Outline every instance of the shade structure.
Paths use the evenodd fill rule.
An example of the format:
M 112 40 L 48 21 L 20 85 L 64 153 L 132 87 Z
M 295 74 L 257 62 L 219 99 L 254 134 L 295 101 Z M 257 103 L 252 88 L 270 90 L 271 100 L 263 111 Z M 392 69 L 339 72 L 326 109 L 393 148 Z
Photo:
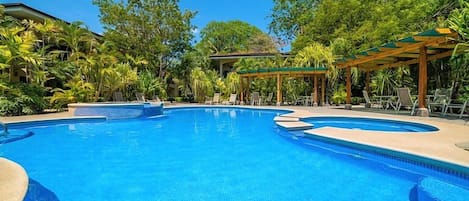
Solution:
M 419 64 L 419 82 L 418 87 L 419 97 L 418 95 L 419 107 L 416 113 L 421 116 L 428 116 L 428 112 L 425 107 L 425 97 L 427 89 L 427 62 L 451 56 L 457 44 L 458 35 L 454 30 L 447 28 L 436 28 L 416 34 L 412 36 L 401 39 L 395 42 L 387 43 L 379 47 L 371 48 L 349 57 L 336 60 L 335 65 L 339 68 L 348 68 L 347 73 L 353 67 L 368 72 L 393 67 L 407 66 L 413 64 Z M 351 108 L 350 102 L 351 88 L 347 87 L 347 102 L 346 108 Z M 351 84 L 350 76 L 347 76 L 347 86 Z
M 280 105 L 282 101 L 282 78 L 287 77 L 301 78 L 302 77 L 309 77 L 314 78 L 313 95 L 312 99 L 314 105 L 317 105 L 318 99 L 317 95 L 318 91 L 318 78 L 322 79 L 322 88 L 321 99 L 324 103 L 325 81 L 325 74 L 327 73 L 328 69 L 324 67 L 283 67 L 279 68 L 261 68 L 257 69 L 241 70 L 237 71 L 241 79 L 246 78 L 249 80 L 252 78 L 277 78 L 277 105 Z M 241 100 L 243 100 L 245 94 L 241 93 Z M 243 87 L 243 85 L 240 86 Z

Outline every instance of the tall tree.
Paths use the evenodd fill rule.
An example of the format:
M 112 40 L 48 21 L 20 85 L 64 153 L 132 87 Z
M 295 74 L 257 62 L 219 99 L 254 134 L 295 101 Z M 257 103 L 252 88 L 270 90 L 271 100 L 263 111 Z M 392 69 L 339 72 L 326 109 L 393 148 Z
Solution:
M 203 50 L 207 54 L 227 53 L 246 52 L 277 52 L 274 42 L 271 37 L 256 27 L 245 22 L 234 20 L 236 21 L 221 22 L 213 21 L 201 30 L 201 40 L 197 45 L 197 47 Z
M 343 38 L 355 47 L 359 49 L 365 49 L 382 44 L 388 41 L 397 39 L 415 32 L 421 31 L 435 27 L 438 22 L 436 18 L 445 18 L 448 14 L 448 10 L 456 6 L 453 1 L 445 0 L 335 0 L 299 1 L 280 0 L 275 1 L 270 28 L 276 35 L 286 37 L 293 40 L 292 47 L 292 51 L 298 51 L 309 45 L 313 41 L 327 45 L 336 38 Z
M 162 78 L 165 73 L 167 68 L 171 65 L 173 60 L 179 59 L 190 46 L 190 42 L 193 38 L 192 31 L 193 27 L 190 22 L 196 13 L 188 11 L 181 12 L 178 5 L 178 0 L 130 0 L 126 1 L 102 0 L 93 0 L 94 4 L 99 6 L 101 14 L 100 17 L 106 31 L 104 35 L 105 39 L 111 41 L 117 45 L 119 51 L 127 53 L 134 57 L 142 57 L 150 63 L 146 66 Z

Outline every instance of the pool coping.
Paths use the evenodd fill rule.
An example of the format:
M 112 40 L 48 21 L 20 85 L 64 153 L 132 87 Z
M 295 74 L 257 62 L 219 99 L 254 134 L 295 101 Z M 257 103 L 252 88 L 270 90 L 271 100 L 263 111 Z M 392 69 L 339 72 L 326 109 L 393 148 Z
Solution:
M 0 200 L 11 201 L 22 201 L 27 191 L 29 180 L 28 176 L 26 172 L 23 167 L 16 163 L 6 158 L 0 157 Z

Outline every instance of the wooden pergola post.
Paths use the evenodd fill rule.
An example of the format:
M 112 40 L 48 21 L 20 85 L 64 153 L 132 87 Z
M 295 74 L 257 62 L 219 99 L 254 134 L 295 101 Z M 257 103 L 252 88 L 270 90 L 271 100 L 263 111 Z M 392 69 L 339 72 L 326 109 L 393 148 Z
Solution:
M 370 93 L 370 78 L 371 80 L 370 75 L 370 71 L 366 71 L 366 75 L 365 86 L 365 90 L 369 95 Z
M 281 91 L 282 92 L 281 88 L 282 86 L 282 82 L 280 73 L 278 73 L 277 76 L 277 101 L 276 105 L 279 106 L 281 105 L 282 99 L 282 95 Z
M 314 84 L 313 99 L 313 106 L 318 106 L 318 79 L 317 75 L 314 75 Z
M 352 109 L 351 100 L 351 68 L 349 65 L 346 69 L 346 90 L 347 94 L 346 99 L 345 109 L 351 110 Z
M 416 112 L 417 116 L 419 116 L 428 117 L 429 115 L 428 109 L 425 107 L 426 103 L 425 104 L 427 89 L 427 47 L 425 46 L 421 46 L 419 50 L 419 70 L 418 91 L 418 108 Z
M 325 102 L 325 91 L 326 85 L 325 87 L 326 83 L 326 76 L 324 75 L 321 79 L 322 84 L 321 91 L 321 104 L 323 105 L 327 104 Z
M 243 105 L 244 105 L 244 98 L 243 83 L 243 77 L 240 77 L 240 103 L 238 104 Z

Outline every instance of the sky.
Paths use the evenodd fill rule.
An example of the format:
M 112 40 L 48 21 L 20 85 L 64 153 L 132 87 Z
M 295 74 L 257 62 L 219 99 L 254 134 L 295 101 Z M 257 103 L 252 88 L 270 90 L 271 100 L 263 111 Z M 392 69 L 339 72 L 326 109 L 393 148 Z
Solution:
M 241 20 L 257 27 L 267 33 L 270 20 L 268 17 L 270 15 L 273 4 L 273 0 L 180 0 L 180 6 L 181 10 L 189 10 L 198 12 L 191 22 L 198 28 L 194 31 L 197 41 L 199 32 L 206 24 L 212 21 L 218 21 Z M 68 22 L 81 21 L 87 25 L 91 31 L 101 34 L 104 30 L 99 20 L 99 11 L 98 7 L 92 4 L 92 0 L 0 0 L 1 3 L 22 3 L 36 9 Z

